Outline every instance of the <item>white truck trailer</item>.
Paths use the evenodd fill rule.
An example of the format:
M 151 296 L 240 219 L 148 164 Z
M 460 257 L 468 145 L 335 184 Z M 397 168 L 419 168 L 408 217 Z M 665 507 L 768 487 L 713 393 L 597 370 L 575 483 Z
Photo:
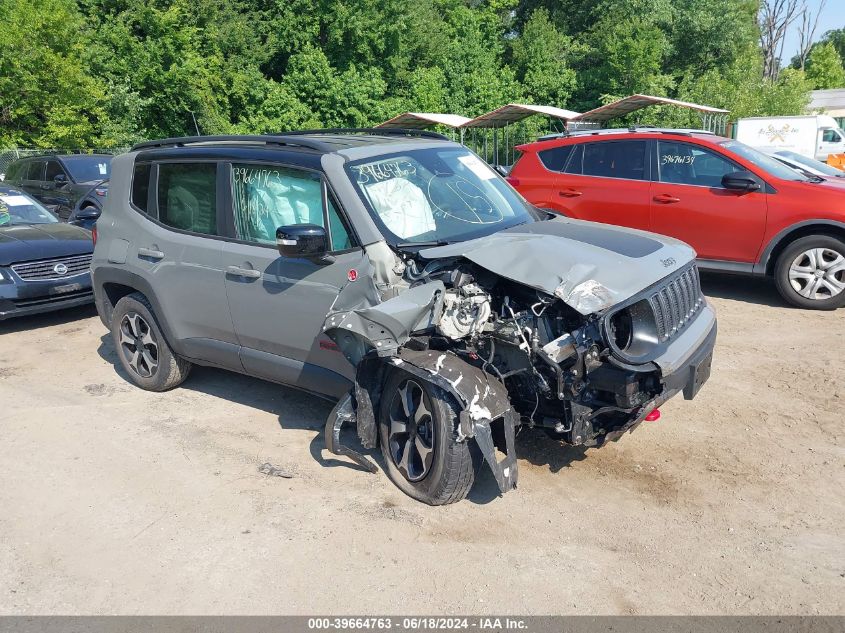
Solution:
M 736 140 L 756 148 L 767 151 L 788 150 L 826 163 L 828 155 L 845 153 L 845 133 L 831 116 L 823 115 L 756 117 L 739 119 L 736 124 Z

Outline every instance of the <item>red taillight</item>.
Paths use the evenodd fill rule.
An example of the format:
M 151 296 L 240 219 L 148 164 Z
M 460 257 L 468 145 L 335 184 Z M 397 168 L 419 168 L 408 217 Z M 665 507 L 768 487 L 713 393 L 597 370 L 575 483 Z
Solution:
M 661 416 L 661 413 L 659 409 L 654 409 L 644 418 L 645 420 L 650 422 L 659 420 Z
M 505 179 L 510 185 L 514 187 L 518 187 L 520 183 L 519 179 L 511 176 L 507 176 Z
M 97 239 L 97 230 L 96 226 L 94 226 L 91 231 L 92 235 L 92 241 L 94 245 L 96 245 Z

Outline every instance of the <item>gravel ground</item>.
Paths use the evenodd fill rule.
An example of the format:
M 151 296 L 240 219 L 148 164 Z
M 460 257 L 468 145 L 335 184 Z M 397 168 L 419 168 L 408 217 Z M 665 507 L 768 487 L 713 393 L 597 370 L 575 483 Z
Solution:
M 845 496 L 843 416 L 845 397 L 845 310 L 818 314 L 783 307 L 770 283 L 742 278 L 704 277 L 704 289 L 718 310 L 720 331 L 711 379 L 693 403 L 676 398 L 662 408 L 663 418 L 602 449 L 579 450 L 556 445 L 539 432 L 524 431 L 518 436 L 520 488 L 501 497 L 486 469 L 467 501 L 440 509 L 423 506 L 402 495 L 382 473 L 370 475 L 324 453 L 321 429 L 332 405 L 297 391 L 222 371 L 198 368 L 182 387 L 162 395 L 136 390 L 115 367 L 115 351 L 92 307 L 0 324 L 0 614 L 302 614 L 359 613 L 690 614 L 845 614 Z M 258 472 L 266 461 L 280 468 L 289 478 Z

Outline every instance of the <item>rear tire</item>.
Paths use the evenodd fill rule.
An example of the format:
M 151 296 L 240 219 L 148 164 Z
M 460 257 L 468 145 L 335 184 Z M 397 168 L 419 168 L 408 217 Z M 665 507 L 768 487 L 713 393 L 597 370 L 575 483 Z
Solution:
M 832 310 L 845 305 L 845 242 L 835 237 L 823 235 L 815 235 L 798 239 L 784 249 L 778 258 L 775 269 L 775 280 L 779 292 L 786 301 L 795 307 L 820 310 Z
M 146 390 L 157 392 L 166 391 L 180 385 L 188 377 L 192 364 L 174 353 L 162 333 L 148 300 L 141 293 L 133 293 L 120 299 L 115 306 L 111 319 L 111 329 L 113 342 L 122 367 L 136 385 Z
M 481 453 L 475 443 L 467 440 L 458 443 L 456 426 L 458 411 L 451 394 L 436 386 L 401 370 L 395 370 L 389 375 L 382 394 L 379 416 L 379 437 L 388 475 L 398 488 L 414 499 L 430 505 L 444 505 L 462 500 L 473 486 L 476 468 L 481 464 Z

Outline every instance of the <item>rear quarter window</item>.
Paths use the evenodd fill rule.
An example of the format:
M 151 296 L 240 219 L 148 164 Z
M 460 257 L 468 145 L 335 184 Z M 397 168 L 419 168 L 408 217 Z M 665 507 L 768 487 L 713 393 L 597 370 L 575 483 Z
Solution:
M 145 213 L 149 213 L 148 204 L 151 169 L 151 164 L 147 163 L 140 163 L 135 165 L 133 175 L 132 187 L 130 199 L 133 206 Z
M 549 171 L 561 172 L 563 171 L 572 152 L 574 145 L 564 145 L 564 146 L 553 148 L 537 152 L 541 162 Z

